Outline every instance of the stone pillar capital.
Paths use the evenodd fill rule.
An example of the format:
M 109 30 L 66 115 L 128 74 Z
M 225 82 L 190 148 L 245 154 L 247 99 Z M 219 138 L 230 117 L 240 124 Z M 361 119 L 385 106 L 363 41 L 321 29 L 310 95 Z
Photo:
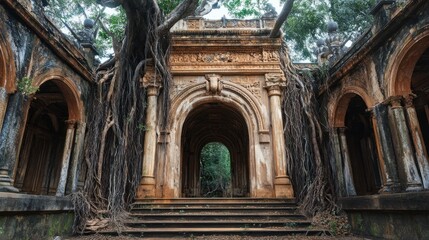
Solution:
M 416 95 L 411 93 L 411 94 L 403 96 L 404 100 L 405 107 L 407 108 L 414 107 L 414 103 L 413 100 L 418 96 Z
M 391 105 L 392 108 L 401 108 L 402 106 L 402 102 L 403 96 L 392 96 L 388 98 L 385 102 Z
M 346 127 L 337 127 L 337 128 L 339 132 L 339 133 L 344 134 L 345 134 L 345 133 L 347 129 Z
M 149 67 L 146 71 L 145 75 L 140 80 L 143 87 L 147 89 L 147 95 L 150 96 L 157 96 L 159 92 L 159 90 L 162 86 L 161 77 L 160 75 L 155 73 L 155 70 L 151 67 Z
M 78 122 L 78 121 L 73 119 L 71 120 L 66 120 L 65 123 L 67 127 L 67 129 L 74 129 L 76 125 Z
M 283 73 L 269 73 L 265 74 L 265 87 L 263 88 L 267 89 L 269 96 L 277 95 L 279 96 L 281 95 L 281 91 L 285 86 L 286 88 L 286 79 Z

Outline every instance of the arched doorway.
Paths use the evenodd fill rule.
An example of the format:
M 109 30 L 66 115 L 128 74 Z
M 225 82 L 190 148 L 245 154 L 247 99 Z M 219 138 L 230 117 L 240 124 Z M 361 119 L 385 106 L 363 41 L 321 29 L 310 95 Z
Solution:
M 379 168 L 379 164 L 375 142 L 374 133 L 370 117 L 370 113 L 366 112 L 367 106 L 361 97 L 355 94 L 350 100 L 345 117 L 345 131 L 347 142 L 347 146 L 352 172 L 354 185 L 357 195 L 363 195 L 374 194 L 378 192 L 382 185 Z
M 249 196 L 249 142 L 248 129 L 245 120 L 241 114 L 233 108 L 221 103 L 216 102 L 202 104 L 192 111 L 188 115 L 183 126 L 181 142 L 182 142 L 182 197 L 202 197 L 201 186 L 201 178 L 200 174 L 201 170 L 200 159 L 200 155 L 201 151 L 206 144 L 212 142 L 219 142 L 225 145 L 228 149 L 230 153 L 231 165 L 231 172 L 232 196 L 237 197 Z
M 17 165 L 14 185 L 24 193 L 53 195 L 57 193 L 58 188 L 61 176 L 67 178 L 67 172 L 63 173 L 63 159 L 67 156 L 67 168 L 71 153 L 75 150 L 73 145 L 75 121 L 80 120 L 79 109 L 77 103 L 70 99 L 74 95 L 65 82 L 58 80 L 49 80 L 40 85 L 38 91 L 32 97 L 27 115 L 24 133 L 20 151 L 19 160 Z

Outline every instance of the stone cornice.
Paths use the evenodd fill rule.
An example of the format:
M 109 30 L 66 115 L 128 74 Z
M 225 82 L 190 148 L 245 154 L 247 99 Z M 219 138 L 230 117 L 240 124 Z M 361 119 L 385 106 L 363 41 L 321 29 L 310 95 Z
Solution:
M 35 34 L 63 61 L 71 68 L 88 81 L 93 81 L 93 76 L 92 71 L 87 64 L 84 55 L 70 42 L 63 35 L 58 28 L 49 21 L 49 19 L 45 18 L 46 21 L 44 25 L 27 10 L 22 4 L 15 0 L 0 0 L 0 4 L 4 5 L 11 12 L 26 26 Z

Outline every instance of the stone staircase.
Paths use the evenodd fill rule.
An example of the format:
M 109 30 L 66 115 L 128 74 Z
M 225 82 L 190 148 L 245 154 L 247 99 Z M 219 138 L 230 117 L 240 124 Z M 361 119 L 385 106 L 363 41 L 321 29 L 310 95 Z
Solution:
M 138 237 L 171 237 L 220 236 L 230 235 L 247 236 L 286 236 L 295 235 L 310 236 L 331 235 L 328 231 L 312 226 L 310 221 L 296 211 L 296 205 L 293 199 L 281 199 L 267 198 L 263 199 L 247 198 L 182 198 L 180 199 L 146 199 L 136 201 L 133 205 L 130 217 L 125 223 L 125 228 L 121 230 L 123 235 L 128 235 Z M 104 234 L 117 235 L 116 231 L 112 230 L 107 230 L 102 232 Z

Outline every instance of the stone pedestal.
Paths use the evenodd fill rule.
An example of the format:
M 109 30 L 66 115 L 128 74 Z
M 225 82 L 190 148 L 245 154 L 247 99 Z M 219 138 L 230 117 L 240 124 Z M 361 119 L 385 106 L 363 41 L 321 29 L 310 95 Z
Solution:
M 285 85 L 285 79 L 282 73 L 271 73 L 266 75 L 266 88 L 268 92 L 270 104 L 271 121 L 272 133 L 272 138 L 273 156 L 275 167 L 275 177 L 274 181 L 275 197 L 286 197 L 290 198 L 294 196 L 293 189 L 288 175 L 287 174 L 287 168 L 285 148 L 285 143 L 283 131 L 283 124 L 281 108 L 281 90 Z

